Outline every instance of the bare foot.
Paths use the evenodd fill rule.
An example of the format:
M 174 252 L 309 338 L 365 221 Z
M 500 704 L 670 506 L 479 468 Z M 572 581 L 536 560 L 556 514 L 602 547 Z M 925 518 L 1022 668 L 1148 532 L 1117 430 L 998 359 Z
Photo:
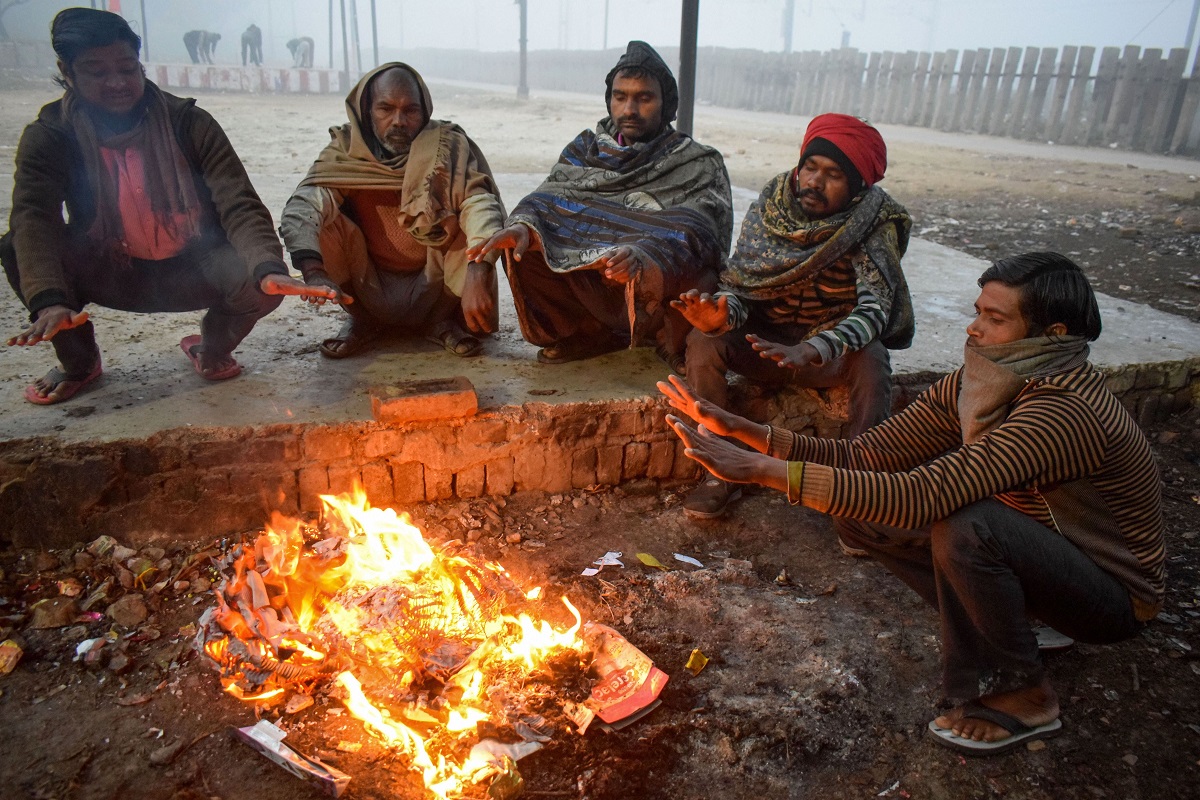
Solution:
M 1050 684 L 1048 678 L 1044 678 L 1040 686 L 1003 693 L 981 696 L 978 701 L 983 705 L 1010 715 L 1031 727 L 1035 727 L 1047 724 L 1059 717 L 1060 712 L 1057 696 Z M 952 730 L 958 737 L 985 742 L 993 742 L 1008 738 L 1013 734 L 1002 727 L 989 721 L 961 716 L 964 710 L 960 706 L 937 718 L 934 722 L 939 727 Z

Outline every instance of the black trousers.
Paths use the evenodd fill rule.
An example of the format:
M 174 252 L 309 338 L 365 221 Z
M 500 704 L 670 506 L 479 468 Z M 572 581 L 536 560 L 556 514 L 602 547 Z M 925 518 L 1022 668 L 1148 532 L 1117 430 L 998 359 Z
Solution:
M 201 322 L 202 346 L 213 360 L 228 356 L 262 318 L 279 306 L 283 297 L 267 295 L 260 291 L 245 263 L 230 244 L 223 243 L 215 247 L 192 246 L 176 257 L 155 261 L 132 259 L 128 265 L 115 265 L 85 245 L 70 245 L 62 261 L 67 285 L 67 305 L 78 312 L 90 303 L 117 310 L 145 313 L 208 310 Z M 94 365 L 99 354 L 91 321 L 81 326 L 57 333 L 51 341 L 64 371 L 70 375 L 86 374 Z M 20 270 L 11 246 L 0 249 L 4 270 L 19 299 L 28 305 L 20 290 Z
M 867 552 L 938 610 L 941 624 L 943 688 L 946 697 L 957 700 L 973 699 L 982 693 L 1010 691 L 1039 685 L 1045 674 L 1028 618 L 1033 616 L 1078 641 L 1101 644 L 1123 640 L 1136 634 L 1143 626 L 1135 617 L 1128 589 L 1063 536 L 993 498 L 973 503 L 922 530 L 909 530 L 839 518 L 834 521 L 842 540 Z

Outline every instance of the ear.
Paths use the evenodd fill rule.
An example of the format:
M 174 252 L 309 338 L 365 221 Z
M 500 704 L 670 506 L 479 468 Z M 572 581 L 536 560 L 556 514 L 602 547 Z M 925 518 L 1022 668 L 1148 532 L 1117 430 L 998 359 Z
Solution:
M 1059 337 L 1067 335 L 1067 326 L 1063 323 L 1053 323 L 1044 330 L 1044 335 L 1050 337 Z
M 57 67 L 61 76 L 70 88 L 74 88 L 73 83 L 73 75 L 64 61 L 59 58 L 56 62 Z

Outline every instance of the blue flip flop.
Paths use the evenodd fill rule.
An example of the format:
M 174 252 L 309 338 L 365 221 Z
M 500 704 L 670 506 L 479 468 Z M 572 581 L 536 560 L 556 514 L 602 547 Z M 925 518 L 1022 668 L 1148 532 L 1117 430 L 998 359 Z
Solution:
M 986 720 L 1007 730 L 1011 735 L 1003 739 L 991 742 L 978 741 L 958 736 L 950 728 L 941 728 L 932 720 L 928 725 L 929 732 L 938 744 L 961 753 L 974 756 L 987 756 L 1004 754 L 1032 741 L 1050 738 L 1059 734 L 1062 727 L 1061 720 L 1057 719 L 1040 726 L 1030 726 L 1008 714 L 986 706 L 974 699 L 963 706 L 963 718 Z

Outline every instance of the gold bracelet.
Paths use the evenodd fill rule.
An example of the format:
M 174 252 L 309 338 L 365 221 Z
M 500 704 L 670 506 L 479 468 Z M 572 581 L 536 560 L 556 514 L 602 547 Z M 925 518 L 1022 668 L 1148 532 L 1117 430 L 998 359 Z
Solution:
M 787 494 L 789 503 L 793 505 L 800 505 L 802 500 L 802 490 L 805 462 L 801 461 L 787 461 Z

